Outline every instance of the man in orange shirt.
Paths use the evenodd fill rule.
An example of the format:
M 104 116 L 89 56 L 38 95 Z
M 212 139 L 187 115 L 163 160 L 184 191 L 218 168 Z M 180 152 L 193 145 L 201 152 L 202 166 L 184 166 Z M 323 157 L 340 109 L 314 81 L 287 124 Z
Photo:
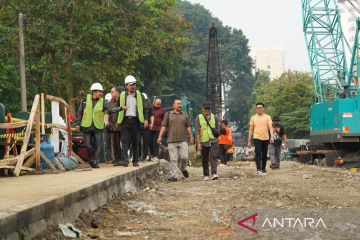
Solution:
M 255 158 L 257 170 L 257 174 L 262 175 L 266 175 L 266 169 L 267 155 L 269 140 L 272 144 L 274 141 L 272 134 L 273 130 L 271 117 L 265 113 L 265 103 L 256 103 L 256 110 L 257 114 L 253 115 L 250 120 L 250 124 L 248 140 L 248 146 L 250 149 L 252 138 L 255 148 Z

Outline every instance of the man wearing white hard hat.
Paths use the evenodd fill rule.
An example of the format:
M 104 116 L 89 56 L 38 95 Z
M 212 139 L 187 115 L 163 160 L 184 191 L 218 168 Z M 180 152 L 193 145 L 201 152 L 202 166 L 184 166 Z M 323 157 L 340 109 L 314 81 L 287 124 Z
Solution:
M 87 97 L 82 100 L 78 112 L 78 116 L 75 122 L 76 128 L 79 132 L 80 128 L 84 135 L 85 143 L 88 150 L 89 158 L 91 167 L 95 168 L 99 168 L 100 156 L 100 152 L 101 136 L 103 135 L 104 125 L 104 112 L 107 108 L 104 100 L 102 96 L 103 94 L 103 86 L 99 83 L 92 84 L 90 89 L 91 93 L 87 95 Z M 112 109 L 112 111 L 120 111 L 121 107 L 116 109 Z
M 137 90 L 136 81 L 135 77 L 128 75 L 125 79 L 125 85 L 126 91 L 123 91 L 120 95 L 120 107 L 126 106 L 127 110 L 119 112 L 117 123 L 121 126 L 121 134 L 122 156 L 120 165 L 127 167 L 129 163 L 129 157 L 128 152 L 131 146 L 131 151 L 133 154 L 133 166 L 139 166 L 139 163 L 137 147 L 140 128 L 140 125 L 144 125 L 144 128 L 147 128 L 148 124 L 148 112 L 146 111 L 145 100 L 143 96 L 139 90 Z

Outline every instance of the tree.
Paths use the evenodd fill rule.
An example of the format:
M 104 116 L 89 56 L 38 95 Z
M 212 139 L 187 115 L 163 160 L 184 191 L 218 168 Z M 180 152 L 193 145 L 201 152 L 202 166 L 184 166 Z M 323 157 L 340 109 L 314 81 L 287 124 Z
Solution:
M 141 1 L 121 0 L 97 1 L 98 0 L 58 1 L 24 0 L 1 0 L 0 32 L 6 32 L 8 37 L 4 39 L 0 47 L 0 59 L 6 59 L 5 65 L 16 66 L 18 61 L 17 40 L 17 23 L 17 17 L 19 12 L 26 14 L 26 71 L 30 97 L 39 91 L 51 94 L 55 94 L 66 99 L 73 107 L 75 101 L 87 93 L 92 82 L 101 82 L 107 90 L 113 85 L 121 85 L 126 75 L 133 74 L 138 78 L 140 86 L 144 86 L 142 90 L 162 91 L 162 86 L 173 80 L 173 76 L 179 71 L 180 67 L 176 64 L 184 51 L 184 44 L 190 40 L 183 36 L 187 25 L 178 14 L 174 13 L 176 0 L 166 0 L 162 1 L 146 0 Z
M 258 85 L 255 90 L 256 102 L 263 102 L 266 106 L 266 113 L 272 116 L 280 116 L 282 124 L 284 125 L 290 138 L 305 138 L 309 136 L 309 123 L 310 107 L 312 103 L 313 95 L 313 86 L 311 77 L 308 73 L 294 72 L 289 72 L 282 74 L 279 78 L 267 83 Z M 253 108 L 251 113 L 255 113 L 255 108 Z

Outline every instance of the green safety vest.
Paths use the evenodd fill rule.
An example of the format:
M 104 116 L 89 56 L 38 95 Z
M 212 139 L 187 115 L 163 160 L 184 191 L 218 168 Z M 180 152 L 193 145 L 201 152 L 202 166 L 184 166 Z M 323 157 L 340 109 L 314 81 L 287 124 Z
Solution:
M 200 139 L 201 143 L 203 143 L 207 142 L 211 140 L 214 140 L 215 138 L 212 133 L 211 129 L 208 125 L 203 114 L 200 114 L 199 117 L 199 121 L 201 129 L 200 130 Z M 212 128 L 215 128 L 215 117 L 212 113 L 211 116 L 209 123 Z
M 95 127 L 98 129 L 103 129 L 104 127 L 104 119 L 103 102 L 103 98 L 100 98 L 97 102 L 94 108 L 93 107 L 92 95 L 88 93 L 87 97 L 86 104 L 81 122 L 81 127 L 87 128 L 91 126 L 92 122 L 94 122 Z
M 141 122 L 139 123 L 144 123 L 144 116 L 143 109 L 144 111 L 142 96 L 139 90 L 137 90 L 136 93 L 136 104 L 138 115 L 137 113 L 138 120 Z M 126 106 L 126 94 L 124 90 L 120 95 L 120 107 Z M 120 111 L 118 115 L 118 118 L 117 123 L 120 124 L 123 122 L 125 114 L 125 111 Z

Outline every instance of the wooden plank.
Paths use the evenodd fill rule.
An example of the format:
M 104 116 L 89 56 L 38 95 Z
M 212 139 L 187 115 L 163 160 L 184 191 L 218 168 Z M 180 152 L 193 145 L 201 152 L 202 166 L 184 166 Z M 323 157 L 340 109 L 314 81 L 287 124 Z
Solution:
M 28 121 L 20 121 L 22 122 L 8 123 L 1 123 L 0 125 L 0 129 L 18 128 L 27 126 Z
M 46 99 L 51 101 L 55 101 L 59 102 L 63 104 L 67 107 L 68 107 L 68 106 L 67 102 L 63 99 L 62 98 L 49 95 L 46 95 Z
M 35 131 L 35 166 L 36 170 L 40 170 L 40 151 L 41 153 L 40 146 L 40 114 L 39 107 L 36 115 L 35 118 L 35 127 L 34 125 Z
M 57 169 L 56 168 L 50 160 L 46 157 L 44 153 L 40 151 L 41 152 L 41 156 L 45 162 L 49 165 L 51 169 L 56 171 Z
M 45 134 L 45 104 L 44 93 L 41 93 L 41 133 L 44 134 Z
M 34 121 L 35 115 L 38 108 L 39 102 L 39 95 L 37 94 L 34 99 L 33 105 L 30 114 L 29 119 L 27 124 L 24 138 L 23 143 L 20 154 L 21 156 L 18 161 L 14 172 L 15 175 L 18 176 L 20 175 L 21 169 L 24 159 L 23 155 L 22 154 L 26 152 L 29 141 L 33 123 Z
M 56 165 L 57 165 L 60 170 L 65 171 L 66 171 L 66 170 L 57 157 L 54 157 L 54 161 Z
M 20 171 L 35 171 L 35 169 L 27 167 L 21 167 Z M 16 166 L 0 166 L 0 169 L 16 169 Z
M 83 160 L 74 152 L 73 151 L 73 155 L 78 159 L 79 164 L 86 165 L 88 165 L 88 163 L 87 163 Z
M 25 162 L 23 165 L 23 167 L 30 167 L 34 164 L 35 160 L 35 154 L 34 154 L 26 161 Z
M 5 159 L 4 160 L 0 160 L 0 165 L 7 165 L 4 163 L 8 162 L 10 164 L 14 162 L 16 163 L 21 156 L 25 157 L 24 158 L 24 159 L 28 158 L 28 157 L 33 155 L 35 153 L 35 149 L 34 148 L 28 151 L 24 154 L 14 157 Z
M 54 123 L 50 123 L 52 124 L 45 124 L 45 126 L 46 130 L 48 128 L 57 128 L 67 131 L 67 127 L 63 125 Z

